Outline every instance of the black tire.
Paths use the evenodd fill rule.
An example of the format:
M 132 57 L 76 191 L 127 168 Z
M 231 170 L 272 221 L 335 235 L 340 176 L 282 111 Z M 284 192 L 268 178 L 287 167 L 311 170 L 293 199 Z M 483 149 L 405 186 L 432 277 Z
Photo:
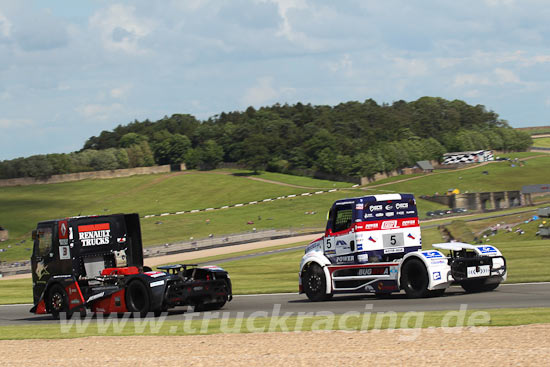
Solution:
M 302 283 L 304 291 L 306 295 L 311 301 L 315 302 L 324 301 L 332 298 L 332 294 L 326 294 L 326 280 L 324 272 L 322 268 L 314 263 L 309 265 L 305 271 L 302 278 Z
M 480 279 L 478 280 L 467 280 L 462 282 L 461 285 L 464 290 L 468 293 L 475 293 L 492 291 L 496 289 L 500 284 L 499 282 L 495 283 L 489 283 L 487 284 L 485 279 Z
M 66 292 L 64 288 L 58 284 L 54 284 L 48 292 L 48 296 L 47 300 L 50 312 L 53 318 L 57 320 L 60 318 L 60 314 L 64 312 L 66 315 L 67 319 L 71 318 L 72 314 L 69 310 L 69 306 L 68 297 Z
M 146 316 L 150 309 L 150 296 L 147 288 L 144 283 L 138 280 L 133 280 L 135 281 L 130 282 L 126 289 L 126 295 L 125 297 L 127 309 L 131 312 L 135 314 L 137 313 L 142 318 Z
M 429 280 L 428 274 L 425 266 L 422 261 L 416 258 L 411 258 L 405 262 L 402 268 L 401 279 L 401 288 L 403 288 L 409 298 L 422 298 L 430 295 L 430 291 L 428 290 Z

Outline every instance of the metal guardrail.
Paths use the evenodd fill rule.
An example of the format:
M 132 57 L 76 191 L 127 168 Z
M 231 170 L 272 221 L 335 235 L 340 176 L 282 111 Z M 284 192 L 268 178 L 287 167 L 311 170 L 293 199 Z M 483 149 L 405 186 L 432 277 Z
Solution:
M 183 241 L 156 246 L 145 247 L 143 251 L 144 258 L 162 256 L 195 251 L 236 245 L 261 241 L 278 239 L 322 232 L 323 229 L 307 228 L 298 229 L 276 230 L 274 229 L 227 235 L 218 237 L 214 236 L 196 240 Z M 29 273 L 31 272 L 30 261 L 24 261 L 0 266 L 0 276 L 6 276 Z

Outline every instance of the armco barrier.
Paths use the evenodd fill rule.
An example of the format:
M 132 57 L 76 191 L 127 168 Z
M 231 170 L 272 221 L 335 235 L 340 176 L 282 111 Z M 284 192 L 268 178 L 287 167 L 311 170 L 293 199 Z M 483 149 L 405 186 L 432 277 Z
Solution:
M 248 232 L 246 233 L 234 234 L 218 237 L 212 237 L 196 240 L 184 241 L 157 246 L 144 248 L 144 258 L 162 256 L 195 251 L 243 244 L 248 243 L 285 238 L 310 234 L 319 233 L 323 231 L 322 229 L 306 228 L 307 229 L 269 230 Z M 26 261 L 23 265 L 15 266 L 12 264 L 0 266 L 0 275 L 6 276 L 29 273 L 31 272 L 30 262 Z

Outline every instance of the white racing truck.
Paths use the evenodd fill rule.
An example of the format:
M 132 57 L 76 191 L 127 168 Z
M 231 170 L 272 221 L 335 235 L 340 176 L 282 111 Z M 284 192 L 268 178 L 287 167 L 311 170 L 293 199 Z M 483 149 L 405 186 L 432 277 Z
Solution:
M 300 265 L 299 280 L 299 293 L 305 293 L 311 301 L 329 300 L 336 293 L 371 293 L 383 295 L 404 290 L 409 298 L 415 298 L 440 295 L 451 285 L 458 284 L 467 292 L 478 292 L 494 290 L 507 277 L 506 260 L 495 246 L 475 245 L 455 242 L 434 244 L 432 250 L 421 250 L 421 234 L 415 200 L 413 194 L 384 194 L 339 200 L 334 203 L 328 215 L 325 235 L 307 246 Z

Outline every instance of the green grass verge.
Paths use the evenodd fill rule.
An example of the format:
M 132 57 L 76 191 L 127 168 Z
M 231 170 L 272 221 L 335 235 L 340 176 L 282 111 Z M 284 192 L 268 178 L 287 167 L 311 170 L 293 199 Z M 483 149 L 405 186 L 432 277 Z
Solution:
M 399 330 L 396 337 L 409 338 L 413 339 L 419 336 L 424 328 L 444 327 L 460 327 L 463 333 L 482 332 L 484 327 L 499 326 L 513 326 L 547 322 L 550 318 L 550 308 L 504 309 L 469 310 L 464 308 L 451 311 L 414 312 L 400 313 L 390 312 L 352 312 L 341 315 L 335 315 L 330 312 L 308 315 L 304 313 L 278 317 L 262 317 L 265 313 L 257 313 L 256 317 L 229 319 L 188 319 L 180 321 L 166 321 L 161 318 L 138 320 L 112 318 L 90 322 L 78 320 L 72 320 L 67 323 L 35 325 L 0 326 L 0 339 L 6 340 L 21 339 L 63 339 L 96 336 L 150 336 L 201 335 L 227 333 L 293 332 L 343 330 L 353 332 L 365 332 L 371 330 Z
M 303 254 L 303 249 L 299 249 L 277 254 L 268 254 L 252 258 L 226 262 L 221 266 L 230 273 L 233 284 L 233 290 L 235 294 L 277 293 L 282 292 L 297 292 L 299 264 Z M 508 272 L 507 283 L 532 282 L 550 281 L 550 259 L 547 255 L 550 251 L 550 240 L 533 240 L 529 241 L 487 242 L 499 248 L 507 260 Z M 0 285 L 0 304 L 21 303 L 32 303 L 32 285 L 30 280 L 1 280 Z M 437 238 L 438 233 L 431 229 L 428 233 L 429 238 L 423 237 L 423 249 L 430 249 L 432 243 L 441 241 Z M 269 249 L 262 249 L 255 252 L 263 252 Z
M 539 147 L 550 148 L 550 138 L 546 137 L 547 138 L 539 138 L 533 139 L 533 146 L 534 148 Z

